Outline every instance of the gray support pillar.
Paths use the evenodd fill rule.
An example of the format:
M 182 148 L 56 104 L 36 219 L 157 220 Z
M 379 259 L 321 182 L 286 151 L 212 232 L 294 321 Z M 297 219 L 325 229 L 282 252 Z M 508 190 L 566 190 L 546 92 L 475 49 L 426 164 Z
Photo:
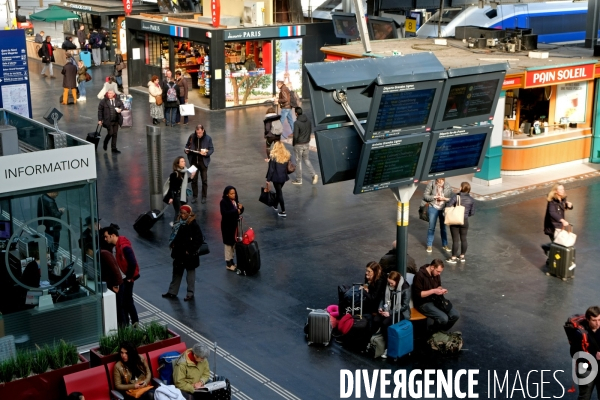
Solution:
M 342 11 L 346 13 L 351 13 L 352 11 L 352 1 L 350 0 L 342 0 Z
M 585 48 L 593 48 L 597 43 L 598 35 L 598 31 L 600 27 L 600 8 L 599 10 L 598 0 L 588 0 L 588 7 L 586 25 Z
M 162 190 L 163 186 L 162 173 L 162 152 L 161 129 L 156 126 L 147 125 L 146 129 L 147 137 L 148 172 L 150 201 L 150 208 L 153 209 L 162 210 L 164 206 L 163 203 L 163 195 Z

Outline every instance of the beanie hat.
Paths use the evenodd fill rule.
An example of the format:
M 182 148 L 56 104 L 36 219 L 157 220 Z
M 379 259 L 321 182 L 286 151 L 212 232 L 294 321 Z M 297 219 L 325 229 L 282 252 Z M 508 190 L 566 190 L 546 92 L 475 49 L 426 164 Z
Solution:
M 180 211 L 184 211 L 189 214 L 191 214 L 192 210 L 191 206 L 187 205 L 183 205 L 180 207 Z

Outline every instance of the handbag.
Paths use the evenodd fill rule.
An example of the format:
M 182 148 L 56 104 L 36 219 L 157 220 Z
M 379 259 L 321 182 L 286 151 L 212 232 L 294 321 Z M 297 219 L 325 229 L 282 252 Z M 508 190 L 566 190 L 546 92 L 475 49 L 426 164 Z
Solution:
M 259 199 L 259 201 L 269 207 L 274 207 L 277 202 L 276 197 L 276 193 L 269 191 L 270 190 L 265 191 L 265 187 L 261 187 L 261 191 Z
M 577 235 L 572 232 L 572 226 L 570 225 L 565 229 L 556 229 L 554 236 L 554 243 L 566 247 L 573 247 L 576 241 Z
M 155 96 L 156 104 L 158 106 L 162 105 L 163 103 L 162 95 L 157 95 L 159 96 Z
M 116 72 L 117 71 L 121 71 L 125 69 L 126 69 L 126 64 L 123 62 L 120 63 L 115 65 Z
M 424 221 L 429 222 L 429 217 L 428 213 L 429 203 L 425 203 L 425 204 L 420 206 L 418 211 L 419 213 L 419 218 Z
M 205 255 L 210 254 L 210 250 L 208 245 L 204 239 L 203 238 L 203 242 L 200 247 L 198 251 L 198 255 L 201 256 Z
M 287 165 L 287 173 L 289 174 L 294 173 L 296 169 L 296 165 L 292 163 L 291 159 L 289 159 Z
M 246 245 L 248 245 L 254 241 L 255 237 L 255 236 L 254 232 L 252 228 L 249 228 L 243 235 L 242 243 Z
M 180 104 L 179 107 L 180 115 L 183 116 L 194 116 L 195 114 L 195 109 L 193 104 Z
M 87 82 L 92 80 L 92 79 L 91 75 L 87 72 L 85 74 L 85 81 Z
M 465 207 L 460 205 L 460 196 L 458 193 L 457 196 L 456 205 L 452 207 L 446 207 L 444 212 L 445 218 L 445 225 L 464 225 Z
M 439 309 L 444 312 L 447 313 L 451 310 L 453 306 L 451 302 L 444 297 L 444 295 L 433 295 L 435 296 L 433 300 L 434 305 Z
M 146 385 L 146 386 L 136 389 L 130 389 L 126 391 L 126 394 L 130 396 L 135 398 L 139 398 L 146 392 L 152 389 L 153 389 L 152 385 Z

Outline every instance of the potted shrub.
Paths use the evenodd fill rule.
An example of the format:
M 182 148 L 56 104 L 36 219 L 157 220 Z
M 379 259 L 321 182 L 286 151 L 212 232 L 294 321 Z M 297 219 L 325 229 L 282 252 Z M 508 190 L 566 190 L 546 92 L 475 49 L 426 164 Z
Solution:
M 66 396 L 62 376 L 81 371 L 89 368 L 89 362 L 77 352 L 77 347 L 61 340 L 53 346 L 46 345 L 38 347 L 36 351 L 26 350 L 19 350 L 15 358 L 0 363 L 0 399 L 10 399 L 14 400 L 29 399 L 60 400 Z
M 100 338 L 99 346 L 90 350 L 90 362 L 92 367 L 106 364 L 119 360 L 118 353 L 123 342 L 130 342 L 138 349 L 139 355 L 162 348 L 177 344 L 181 342 L 180 335 L 153 320 L 150 324 L 134 327 L 129 325 Z

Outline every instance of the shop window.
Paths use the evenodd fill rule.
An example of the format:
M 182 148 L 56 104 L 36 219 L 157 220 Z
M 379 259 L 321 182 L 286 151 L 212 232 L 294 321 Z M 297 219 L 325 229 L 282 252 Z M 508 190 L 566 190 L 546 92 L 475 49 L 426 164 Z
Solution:
M 145 64 L 151 66 L 158 67 L 160 68 L 162 64 L 160 58 L 164 56 L 161 41 L 161 37 L 156 35 L 150 34 L 145 34 L 145 50 L 146 55 Z M 168 44 L 166 54 L 168 63 Z
M 226 64 L 225 68 L 226 84 L 226 103 L 227 107 L 251 104 L 263 103 L 272 100 L 274 83 L 273 76 L 273 41 L 247 41 L 245 42 L 230 42 L 226 44 L 225 53 Z

